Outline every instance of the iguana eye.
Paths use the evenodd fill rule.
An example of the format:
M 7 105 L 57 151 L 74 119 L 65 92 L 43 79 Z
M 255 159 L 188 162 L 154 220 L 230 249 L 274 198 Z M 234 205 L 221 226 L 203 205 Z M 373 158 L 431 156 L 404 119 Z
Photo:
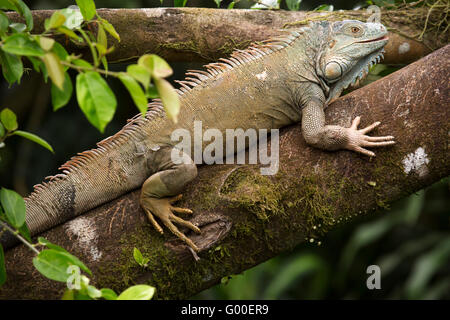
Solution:
M 355 24 L 350 24 L 352 25 L 346 25 L 345 30 L 344 28 L 344 33 L 350 36 L 355 37 L 359 37 L 363 35 L 364 33 L 364 28 Z

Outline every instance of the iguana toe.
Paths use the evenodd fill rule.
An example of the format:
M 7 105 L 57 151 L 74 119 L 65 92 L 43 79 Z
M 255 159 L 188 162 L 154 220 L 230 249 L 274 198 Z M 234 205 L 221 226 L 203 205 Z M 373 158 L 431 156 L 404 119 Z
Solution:
M 173 212 L 192 214 L 192 210 L 184 208 L 174 207 L 170 204 L 181 199 L 181 195 L 170 198 L 146 198 L 141 204 L 149 219 L 153 226 L 161 233 L 163 233 L 163 229 L 159 225 L 154 218 L 156 215 L 168 229 L 179 238 L 182 240 L 195 251 L 199 251 L 198 247 L 186 235 L 179 231 L 179 229 L 173 224 L 175 223 L 188 228 L 197 233 L 201 233 L 200 229 L 192 223 L 181 218 L 175 215 Z
M 359 116 L 354 119 L 350 128 L 347 128 L 348 141 L 347 144 L 346 149 L 352 150 L 369 156 L 371 157 L 375 156 L 375 153 L 371 151 L 364 148 L 365 147 L 379 147 L 391 145 L 395 144 L 394 137 L 390 136 L 374 137 L 365 135 L 380 125 L 380 122 L 375 122 L 368 126 L 362 129 L 357 129 L 360 122 L 360 118 Z

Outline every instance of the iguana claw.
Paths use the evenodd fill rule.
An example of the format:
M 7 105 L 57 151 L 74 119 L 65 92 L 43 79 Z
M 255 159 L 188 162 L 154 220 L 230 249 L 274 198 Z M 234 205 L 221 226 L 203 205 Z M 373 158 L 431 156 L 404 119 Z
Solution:
M 347 143 L 345 147 L 346 149 L 351 150 L 373 157 L 375 156 L 375 153 L 362 147 L 380 147 L 395 144 L 394 137 L 392 136 L 372 137 L 365 134 L 371 131 L 378 126 L 382 122 L 376 122 L 362 129 L 358 130 L 358 126 L 360 122 L 360 118 L 358 115 L 353 121 L 351 127 L 347 128 Z
M 182 240 L 194 250 L 197 252 L 199 251 L 198 247 L 187 237 L 181 232 L 178 229 L 173 223 L 177 223 L 190 229 L 197 233 L 201 233 L 201 230 L 196 226 L 190 222 L 183 219 L 173 214 L 173 212 L 190 214 L 194 213 L 190 209 L 175 207 L 171 205 L 173 203 L 181 199 L 182 195 L 181 194 L 177 196 L 169 198 L 149 198 L 141 199 L 141 205 L 146 213 L 150 221 L 157 231 L 163 234 L 163 230 L 154 217 L 154 215 L 158 217 L 169 230 Z

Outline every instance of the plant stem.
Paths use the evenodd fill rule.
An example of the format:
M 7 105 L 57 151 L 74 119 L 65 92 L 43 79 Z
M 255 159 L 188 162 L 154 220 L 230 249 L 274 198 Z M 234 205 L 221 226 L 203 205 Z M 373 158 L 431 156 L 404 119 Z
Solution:
M 121 72 L 110 71 L 106 71 L 106 70 L 95 67 L 91 68 L 89 67 L 79 66 L 65 61 L 61 61 L 61 64 L 65 66 L 67 66 L 73 69 L 84 71 L 95 71 L 105 75 L 109 75 L 111 76 L 118 77 L 120 73 Z
M 19 234 L 17 230 L 15 230 L 12 228 L 6 223 L 2 221 L 0 221 L 0 226 L 7 230 L 20 240 L 23 243 L 31 250 L 38 254 L 40 253 L 36 248 Z
M 95 51 L 94 46 L 86 33 L 81 29 L 81 28 L 77 30 L 81 33 L 81 34 L 88 45 L 90 49 L 94 61 L 94 65 L 97 67 L 99 64 L 99 62 L 96 50 Z

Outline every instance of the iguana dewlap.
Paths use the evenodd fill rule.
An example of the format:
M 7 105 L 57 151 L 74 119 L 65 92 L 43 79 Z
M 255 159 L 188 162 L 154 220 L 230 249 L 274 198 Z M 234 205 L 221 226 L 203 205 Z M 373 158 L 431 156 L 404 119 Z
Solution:
M 178 141 L 171 141 L 171 133 L 178 128 L 184 128 L 192 133 L 194 121 L 202 121 L 204 128 L 215 128 L 223 132 L 227 129 L 276 129 L 301 121 L 303 135 L 308 145 L 325 150 L 347 149 L 374 156 L 366 147 L 376 147 L 394 144 L 393 136 L 373 137 L 365 135 L 377 126 L 378 122 L 358 131 L 359 117 L 355 118 L 350 128 L 325 124 L 324 109 L 328 102 L 338 97 L 343 89 L 364 77 L 368 72 L 369 67 L 379 61 L 388 38 L 385 27 L 377 23 L 364 23 L 357 21 L 325 22 L 315 23 L 275 40 L 269 40 L 244 50 L 235 51 L 230 58 L 206 66 L 206 71 L 190 71 L 185 81 L 180 81 L 181 86 L 179 91 L 181 106 L 178 123 L 174 123 L 166 117 L 160 101 L 156 100 L 150 104 L 145 118 L 138 114 L 118 133 L 100 142 L 96 149 L 83 152 L 61 166 L 62 172 L 37 186 L 26 200 L 27 216 L 26 221 L 32 234 L 37 234 L 111 200 L 131 190 L 142 187 L 140 203 L 154 227 L 162 233 L 160 222 L 196 251 L 196 245 L 176 228 L 174 223 L 200 232 L 198 227 L 178 217 L 175 213 L 192 213 L 189 209 L 178 208 L 172 206 L 187 184 L 197 176 L 197 168 L 190 156 L 185 153 L 183 164 L 175 164 L 171 158 L 171 152 Z

